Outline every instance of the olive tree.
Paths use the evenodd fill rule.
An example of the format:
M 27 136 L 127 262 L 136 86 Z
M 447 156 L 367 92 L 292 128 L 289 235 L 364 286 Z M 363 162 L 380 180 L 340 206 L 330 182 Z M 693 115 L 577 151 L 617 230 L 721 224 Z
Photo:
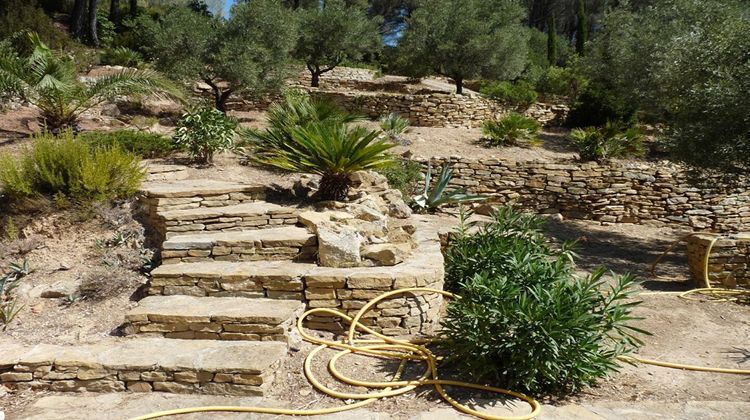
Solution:
M 368 18 L 365 8 L 357 3 L 350 4 L 342 0 L 328 0 L 306 8 L 298 9 L 299 24 L 300 32 L 294 52 L 294 56 L 305 63 L 311 75 L 311 86 L 318 87 L 320 76 L 346 61 L 359 61 L 367 54 L 377 52 L 383 43 L 379 33 L 380 18 Z
M 635 105 L 644 119 L 667 123 L 666 137 L 678 159 L 699 168 L 717 169 L 729 172 L 746 172 L 750 167 L 750 102 L 746 99 L 750 88 L 750 18 L 746 4 L 739 0 L 664 0 L 640 9 L 620 9 L 608 14 L 601 32 L 593 42 L 588 72 L 594 86 L 601 90 L 602 95 Z
M 402 59 L 405 63 L 405 71 L 414 76 L 438 74 L 450 77 L 455 81 L 456 93 L 462 94 L 464 80 L 479 77 L 507 80 L 515 78 L 524 70 L 527 58 L 528 32 L 522 23 L 526 12 L 515 0 L 431 0 L 421 2 L 409 20 L 409 26 L 400 45 Z
M 296 30 L 295 20 L 290 18 L 290 12 L 275 0 L 254 0 L 248 3 L 241 3 L 234 6 L 229 20 L 214 17 L 182 7 L 172 8 L 159 23 L 150 24 L 146 41 L 149 55 L 154 58 L 156 67 L 171 77 L 190 83 L 200 80 L 210 86 L 214 94 L 215 107 L 222 112 L 226 112 L 226 104 L 231 95 L 238 94 L 257 96 L 279 89 L 285 77 L 291 51 L 294 46 Z

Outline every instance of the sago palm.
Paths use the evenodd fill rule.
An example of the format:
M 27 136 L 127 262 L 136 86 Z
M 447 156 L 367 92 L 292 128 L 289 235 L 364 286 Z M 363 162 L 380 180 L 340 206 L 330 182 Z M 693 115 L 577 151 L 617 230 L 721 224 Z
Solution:
M 125 69 L 116 74 L 97 78 L 90 82 L 85 83 L 78 80 L 74 61 L 51 49 L 43 43 L 36 33 L 28 33 L 32 51 L 29 56 L 22 56 L 12 48 L 10 42 L 0 42 L 0 91 L 5 96 L 17 96 L 39 108 L 41 113 L 40 118 L 49 131 L 56 132 L 66 128 L 75 128 L 81 113 L 117 96 L 134 95 L 166 95 L 182 99 L 180 88 L 155 72 L 146 70 Z
M 256 157 L 259 162 L 289 171 L 320 174 L 322 176 L 318 195 L 323 200 L 345 200 L 351 182 L 350 175 L 356 171 L 383 167 L 393 163 L 392 157 L 386 152 L 395 145 L 380 137 L 378 132 L 359 127 L 351 127 L 336 121 L 317 122 L 291 129 L 289 140 L 276 149 L 268 149 Z

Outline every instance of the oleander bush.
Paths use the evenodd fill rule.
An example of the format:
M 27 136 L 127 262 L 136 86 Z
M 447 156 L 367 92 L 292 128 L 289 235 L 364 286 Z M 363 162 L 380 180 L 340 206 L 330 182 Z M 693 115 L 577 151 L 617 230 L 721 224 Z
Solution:
M 531 141 L 536 140 L 538 134 L 541 129 L 541 125 L 534 119 L 515 112 L 511 112 L 496 120 L 488 120 L 483 123 L 482 132 L 486 139 L 493 144 L 502 146 L 509 145 L 516 145 L 520 141 Z
M 574 391 L 618 370 L 617 357 L 635 350 L 641 343 L 635 335 L 646 332 L 634 326 L 633 308 L 640 302 L 632 300 L 636 281 L 632 275 L 619 276 L 610 282 L 604 280 L 604 270 L 600 269 L 585 277 L 575 275 L 574 256 L 568 243 L 558 250 L 549 245 L 542 231 L 543 222 L 538 216 L 522 214 L 510 208 L 501 208 L 494 214 L 493 221 L 472 235 L 464 222 L 446 252 L 446 286 L 462 296 L 449 304 L 443 326 L 440 344 L 446 355 L 446 363 L 466 372 L 478 380 L 488 381 L 506 388 L 536 393 Z
M 116 146 L 121 148 L 126 151 L 133 153 L 143 158 L 148 159 L 165 157 L 181 149 L 171 139 L 158 134 L 141 131 L 131 130 L 118 130 L 114 131 L 95 131 L 78 134 L 78 138 L 89 144 L 90 147 L 109 147 Z
M 48 134 L 43 134 L 36 137 L 31 148 L 24 150 L 19 158 L 5 154 L 0 156 L 0 182 L 3 194 L 11 198 L 31 197 L 37 195 L 58 196 L 62 195 L 83 201 L 101 201 L 132 196 L 137 192 L 141 182 L 145 177 L 145 170 L 141 167 L 139 157 L 116 146 L 89 147 L 87 143 L 74 137 L 71 132 L 63 132 L 59 138 Z

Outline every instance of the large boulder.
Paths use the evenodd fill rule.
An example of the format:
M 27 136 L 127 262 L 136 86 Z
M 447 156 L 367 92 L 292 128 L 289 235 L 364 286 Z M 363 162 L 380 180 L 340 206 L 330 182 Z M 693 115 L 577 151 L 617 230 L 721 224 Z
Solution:
M 318 243 L 319 248 L 318 253 L 320 264 L 326 267 L 353 267 L 360 266 L 362 261 L 360 250 L 362 243 L 362 239 L 356 230 L 348 228 L 342 229 L 338 232 L 328 227 L 318 225 L 317 229 Z

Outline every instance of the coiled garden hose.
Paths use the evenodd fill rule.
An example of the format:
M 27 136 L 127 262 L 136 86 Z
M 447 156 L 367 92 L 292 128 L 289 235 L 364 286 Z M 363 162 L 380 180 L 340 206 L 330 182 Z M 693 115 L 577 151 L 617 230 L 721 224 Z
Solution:
M 490 386 L 451 380 L 439 379 L 437 366 L 438 358 L 425 345 L 427 340 L 401 340 L 386 336 L 375 331 L 360 322 L 363 315 L 372 307 L 382 300 L 394 296 L 409 293 L 417 294 L 434 293 L 450 298 L 458 298 L 453 293 L 427 288 L 406 288 L 385 293 L 368 302 L 353 318 L 339 311 L 325 308 L 315 308 L 304 313 L 297 321 L 297 327 L 304 340 L 319 345 L 309 353 L 304 362 L 304 373 L 314 388 L 326 394 L 336 398 L 359 401 L 354 403 L 330 408 L 306 410 L 260 407 L 220 406 L 194 407 L 156 412 L 135 418 L 132 420 L 144 420 L 170 416 L 202 412 L 239 412 L 299 416 L 310 416 L 337 413 L 363 407 L 383 398 L 405 394 L 419 387 L 427 385 L 432 385 L 442 398 L 458 410 L 482 419 L 493 420 L 528 420 L 538 416 L 541 410 L 540 404 L 532 398 L 522 393 Z M 473 389 L 509 396 L 526 402 L 531 408 L 531 413 L 516 416 L 498 416 L 480 412 L 460 403 L 448 395 L 443 386 L 449 386 Z M 391 381 L 381 382 L 360 380 L 348 377 L 340 372 L 336 367 L 336 363 L 340 358 L 350 354 L 361 354 L 386 359 L 395 359 L 401 362 Z M 338 317 L 350 324 L 347 337 L 341 341 L 331 341 L 316 337 L 306 332 L 303 326 L 304 319 L 312 315 L 325 315 Z M 340 350 L 329 360 L 328 367 L 333 377 L 345 384 L 369 388 L 377 391 L 362 394 L 337 391 L 327 387 L 316 378 L 312 368 L 314 359 L 319 352 L 327 348 Z M 400 380 L 401 374 L 409 361 L 425 363 L 426 369 L 419 378 L 411 380 Z M 375 337 L 371 339 L 355 339 L 357 329 Z
M 331 414 L 360 408 L 373 403 L 379 399 L 405 394 L 421 386 L 431 385 L 445 401 L 461 412 L 486 420 L 527 420 L 535 418 L 541 411 L 541 406 L 535 399 L 522 393 L 490 386 L 458 381 L 439 379 L 437 366 L 438 358 L 425 345 L 427 340 L 400 340 L 380 334 L 360 322 L 363 315 L 380 301 L 396 295 L 411 293 L 435 293 L 450 298 L 460 298 L 449 292 L 427 288 L 407 288 L 385 293 L 369 301 L 353 318 L 339 311 L 325 308 L 315 308 L 304 313 L 297 321 L 297 328 L 304 339 L 319 346 L 309 353 L 304 362 L 304 372 L 313 387 L 330 396 L 341 399 L 358 401 L 351 404 L 321 409 L 305 410 L 264 407 L 218 406 L 194 407 L 162 411 L 137 417 L 132 420 L 145 420 L 177 415 L 204 412 L 237 412 L 297 416 L 309 416 Z M 516 416 L 498 416 L 480 412 L 460 403 L 448 395 L 443 386 L 452 386 L 490 392 L 520 399 L 531 407 L 531 413 Z M 336 364 L 339 359 L 350 354 L 360 354 L 386 359 L 397 359 L 400 363 L 391 381 L 380 382 L 360 380 L 346 376 L 337 369 Z M 350 324 L 346 339 L 339 341 L 331 341 L 316 337 L 306 332 L 302 324 L 306 318 L 317 314 L 338 317 Z M 373 389 L 377 391 L 363 394 L 337 391 L 326 386 L 315 377 L 312 367 L 314 359 L 318 353 L 327 348 L 340 350 L 329 360 L 328 369 L 332 376 L 345 384 Z M 680 364 L 640 358 L 633 356 L 618 356 L 619 360 L 633 364 L 638 363 L 685 370 L 719 373 L 750 375 L 750 370 L 715 368 Z M 419 378 L 411 380 L 399 379 L 409 361 L 426 363 L 426 369 Z M 369 334 L 375 339 L 355 339 L 357 329 Z

